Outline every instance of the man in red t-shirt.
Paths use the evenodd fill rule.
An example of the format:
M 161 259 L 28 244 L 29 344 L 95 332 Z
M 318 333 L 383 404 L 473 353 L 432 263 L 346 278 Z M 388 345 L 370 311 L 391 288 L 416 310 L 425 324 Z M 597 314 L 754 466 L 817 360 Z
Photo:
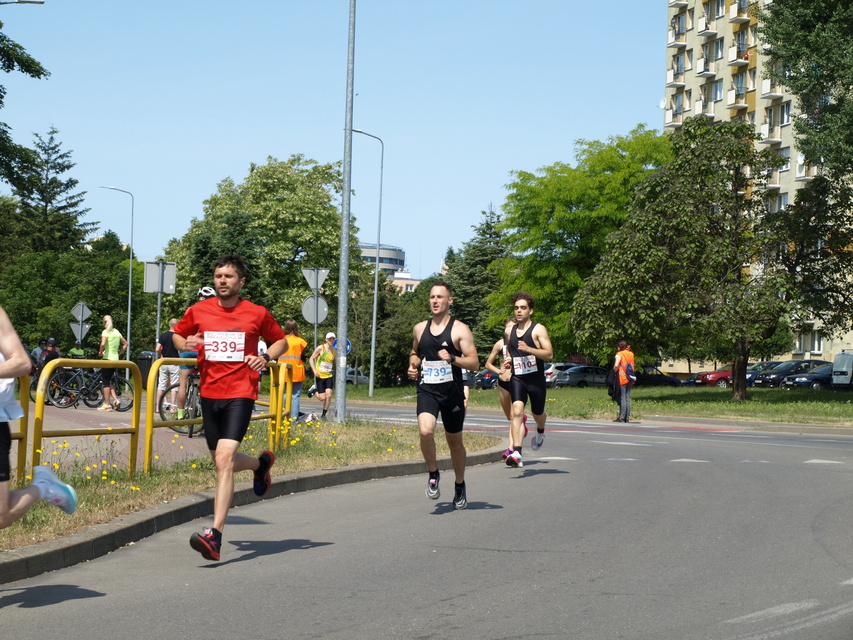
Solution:
M 174 327 L 173 343 L 178 351 L 197 351 L 200 376 L 201 406 L 206 438 L 217 472 L 213 527 L 201 534 L 195 533 L 190 540 L 190 545 L 207 559 L 219 561 L 222 533 L 233 496 L 235 472 L 254 470 L 254 492 L 260 496 L 265 494 L 271 483 L 270 468 L 276 459 L 272 451 L 264 451 L 258 459 L 237 451 L 248 428 L 258 390 L 259 373 L 270 361 L 278 358 L 287 348 L 283 331 L 267 309 L 238 297 L 245 282 L 245 266 L 241 256 L 225 255 L 215 264 L 213 274 L 216 297 L 200 301 L 187 310 L 182 320 Z M 258 338 L 262 338 L 269 344 L 266 354 L 258 355 Z

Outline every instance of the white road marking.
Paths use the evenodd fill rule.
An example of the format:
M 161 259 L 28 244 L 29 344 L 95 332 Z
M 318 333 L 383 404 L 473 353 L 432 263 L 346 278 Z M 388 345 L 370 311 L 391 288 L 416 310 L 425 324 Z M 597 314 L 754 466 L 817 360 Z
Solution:
M 804 464 L 844 464 L 846 463 L 839 461 L 827 460 L 815 459 L 804 461 Z
M 613 445 L 629 446 L 650 447 L 654 445 L 650 444 L 643 443 L 625 442 L 601 441 L 589 441 L 593 443 Z
M 535 459 L 540 460 L 547 460 L 568 461 L 575 461 L 578 459 L 573 458 L 554 456 L 549 456 L 545 457 L 539 457 Z
M 690 459 L 674 459 L 669 462 L 701 462 L 705 463 L 709 462 L 708 460 Z
M 758 622 L 812 608 L 817 607 L 820 601 L 814 600 L 795 603 L 788 603 L 780 605 L 764 610 L 726 621 L 727 624 L 737 624 Z
M 637 459 L 631 458 L 608 458 L 604 460 L 607 461 L 638 461 Z

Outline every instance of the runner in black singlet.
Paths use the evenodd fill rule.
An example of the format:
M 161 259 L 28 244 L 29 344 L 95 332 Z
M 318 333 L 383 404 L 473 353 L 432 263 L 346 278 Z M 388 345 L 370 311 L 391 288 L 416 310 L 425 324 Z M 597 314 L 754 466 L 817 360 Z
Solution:
M 465 413 L 462 368 L 475 371 L 479 364 L 470 329 L 465 324 L 450 317 L 449 308 L 453 300 L 451 288 L 443 281 L 436 281 L 430 291 L 431 319 L 418 323 L 413 330 L 413 344 L 409 359 L 408 377 L 418 381 L 417 413 L 422 453 L 429 473 L 427 495 L 431 500 L 440 497 L 439 478 L 434 433 L 440 413 L 449 448 L 456 482 L 453 504 L 455 509 L 464 509 L 468 506 L 464 478 L 466 455 L 462 434 Z
M 514 443 L 523 442 L 524 422 L 524 408 L 529 398 L 532 413 L 537 426 L 537 432 L 530 443 L 534 450 L 539 449 L 544 442 L 546 386 L 544 372 L 544 362 L 553 358 L 553 350 L 547 330 L 544 326 L 531 320 L 534 304 L 532 296 L 525 292 L 518 292 L 513 298 L 514 310 L 516 322 L 515 326 L 510 326 L 505 337 L 509 355 L 512 361 L 512 377 L 510 381 L 510 390 L 512 405 L 512 439 Z M 523 467 L 522 446 L 514 444 L 513 453 L 506 458 L 506 465 L 514 467 Z

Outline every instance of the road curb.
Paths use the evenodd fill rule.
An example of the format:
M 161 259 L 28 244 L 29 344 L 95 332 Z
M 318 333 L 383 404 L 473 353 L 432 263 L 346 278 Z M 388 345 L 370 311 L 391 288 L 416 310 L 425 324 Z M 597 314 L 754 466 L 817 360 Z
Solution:
M 35 544 L 0 554 L 0 584 L 13 582 L 92 560 L 161 531 L 213 514 L 214 490 L 184 496 L 170 502 L 117 518 L 108 523 L 96 525 L 63 538 Z M 423 460 L 413 460 L 352 466 L 276 476 L 267 494 L 261 499 L 254 494 L 251 482 L 237 483 L 232 506 L 241 506 L 300 492 L 378 479 L 425 474 Z M 498 462 L 506 444 L 467 455 L 467 467 Z M 439 469 L 443 471 L 452 469 L 451 459 L 447 456 L 438 459 Z

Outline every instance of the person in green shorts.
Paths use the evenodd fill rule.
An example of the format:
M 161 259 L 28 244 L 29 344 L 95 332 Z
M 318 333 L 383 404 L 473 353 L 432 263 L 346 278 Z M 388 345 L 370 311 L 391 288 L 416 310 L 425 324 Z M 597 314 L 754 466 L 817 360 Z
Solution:
M 99 357 L 109 361 L 117 361 L 127 348 L 127 341 L 114 326 L 112 317 L 106 314 L 103 318 L 104 328 L 101 335 L 101 341 L 99 349 Z M 98 411 L 111 411 L 118 403 L 118 399 L 113 390 L 116 370 L 111 368 L 102 368 L 101 373 L 104 401 Z

